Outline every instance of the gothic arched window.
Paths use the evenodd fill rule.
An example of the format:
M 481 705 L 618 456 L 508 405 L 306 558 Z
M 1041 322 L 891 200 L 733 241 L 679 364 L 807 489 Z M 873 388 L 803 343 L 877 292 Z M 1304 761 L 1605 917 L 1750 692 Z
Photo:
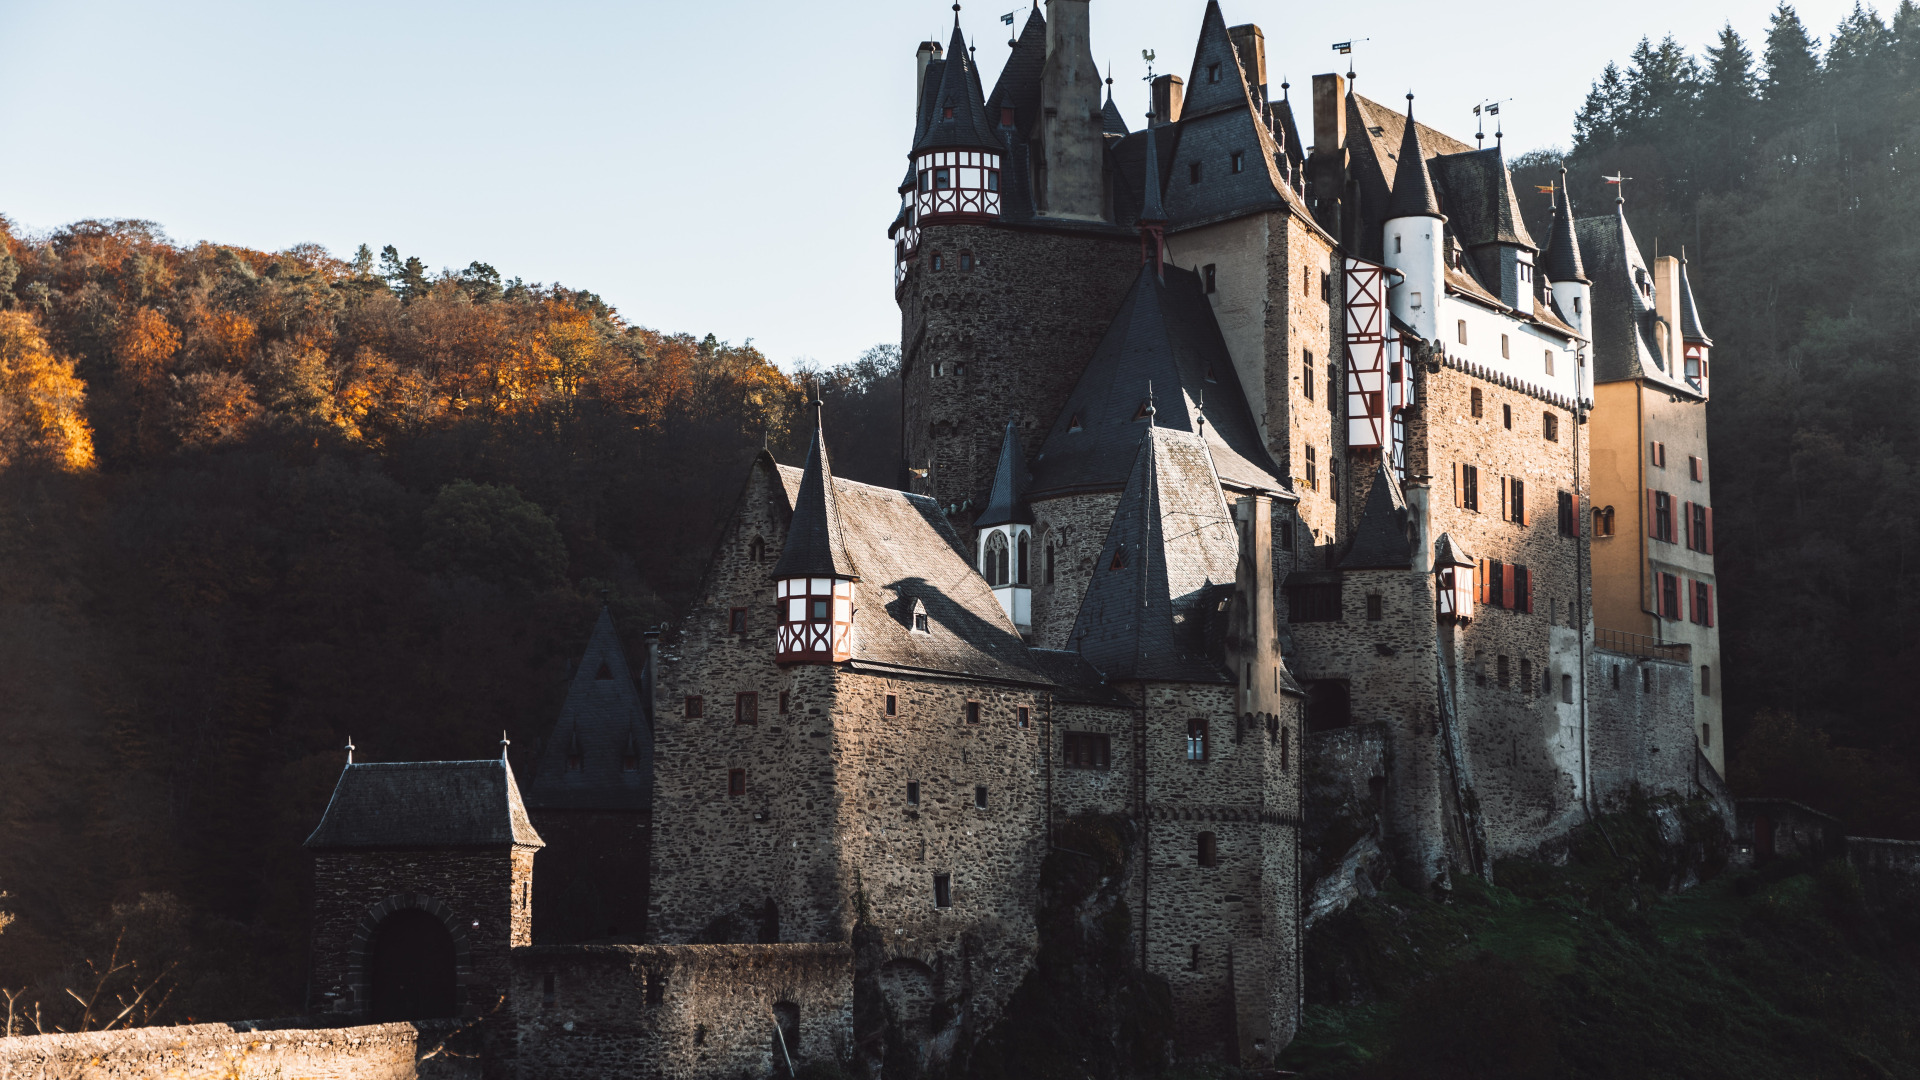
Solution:
M 986 544 L 982 570 L 990 586 L 1003 586 L 1009 583 L 1009 564 L 1010 554 L 1005 534 L 997 531 L 990 534 Z
M 1016 555 L 1013 574 L 1014 583 L 1020 585 L 1029 585 L 1029 557 L 1030 539 L 1028 533 L 1022 532 L 1018 535 Z

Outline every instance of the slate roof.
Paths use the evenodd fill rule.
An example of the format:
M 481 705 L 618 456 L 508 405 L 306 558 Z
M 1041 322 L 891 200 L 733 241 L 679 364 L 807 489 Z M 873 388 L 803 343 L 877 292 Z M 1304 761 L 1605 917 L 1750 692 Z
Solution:
M 1411 566 L 1411 546 L 1407 526 L 1407 505 L 1393 470 L 1384 463 L 1377 469 L 1367 498 L 1347 549 L 1340 561 L 1341 568 L 1348 570 L 1375 569 L 1403 569 Z
M 1035 648 L 1029 650 L 1029 658 L 1055 687 L 1056 700 L 1067 703 L 1128 707 L 1135 704 L 1125 694 L 1109 683 L 1101 673 L 1076 652 Z
M 1013 523 L 1032 524 L 1034 520 L 1030 509 L 1023 496 L 1027 477 L 1027 468 L 1014 423 L 1011 419 L 1006 426 L 1000 455 L 992 488 L 985 508 L 974 524 L 975 530 Z
M 956 13 L 954 31 L 944 59 L 940 81 L 913 147 L 914 152 L 935 149 L 976 149 L 1002 153 L 1006 147 L 997 130 L 997 121 L 989 119 L 978 73 L 958 22 Z
M 1392 198 L 1392 178 L 1397 171 L 1407 118 L 1398 110 L 1350 92 L 1347 101 L 1350 174 L 1357 192 L 1349 213 L 1354 223 L 1352 236 L 1356 254 L 1375 261 L 1383 260 L 1383 227 Z M 1428 155 L 1462 153 L 1475 149 L 1441 132 L 1416 121 L 1419 144 Z
M 1683 247 L 1677 283 L 1679 306 L 1680 332 L 1684 340 L 1700 342 L 1709 345 L 1713 344 L 1702 327 L 1699 318 L 1688 275 L 1687 262 Z
M 1542 259 L 1542 272 L 1547 281 L 1588 283 L 1575 229 L 1570 197 L 1567 187 L 1567 170 L 1563 167 L 1560 171 L 1559 185 L 1555 197 L 1552 230 L 1549 245 Z
M 1044 681 L 1033 668 L 1019 634 L 983 577 L 978 574 L 961 540 L 932 498 L 835 478 L 833 485 L 846 526 L 843 543 L 862 573 L 856 592 L 851 663 L 1035 684 Z M 789 466 L 776 466 L 790 509 L 803 497 L 809 473 Z M 924 603 L 933 632 L 913 633 L 910 617 L 915 601 Z
M 1426 163 L 1426 156 L 1419 142 L 1419 126 L 1412 118 L 1412 95 L 1408 94 L 1407 120 L 1402 127 L 1402 137 L 1398 153 L 1390 201 L 1385 212 L 1385 220 L 1418 216 L 1425 216 L 1444 220 Z
M 1590 331 L 1594 383 L 1642 379 L 1683 394 L 1699 397 L 1699 391 L 1668 369 L 1653 336 L 1655 305 L 1652 293 L 1653 278 L 1627 222 L 1622 201 L 1617 200 L 1614 214 L 1578 219 L 1574 225 L 1587 271 L 1592 281 Z
M 1488 244 L 1516 245 L 1532 250 L 1538 248 L 1524 224 L 1511 177 L 1500 147 L 1434 157 L 1430 164 L 1454 236 L 1468 249 Z
M 1141 198 L 1137 219 L 1142 224 L 1161 224 L 1166 222 L 1167 218 L 1162 199 L 1162 181 L 1161 156 L 1153 125 L 1146 128 L 1144 144 L 1141 155 L 1142 183 L 1140 192 Z
M 1140 432 L 1130 474 L 1076 619 L 1071 638 L 1083 658 L 1108 678 L 1204 682 L 1230 681 L 1208 626 L 1218 627 L 1232 593 L 1238 562 L 1238 532 L 1230 516 L 1206 443 L 1196 435 L 1149 425 Z
M 525 797 L 531 809 L 647 810 L 651 804 L 651 719 L 646 710 L 651 695 L 639 691 L 609 612 L 603 608 L 572 679 L 557 721 L 544 745 Z M 578 761 L 578 768 L 569 768 L 570 757 Z M 624 767 L 630 758 L 636 767 Z
M 1129 129 L 1114 101 L 1110 84 L 1108 95 L 1102 110 L 1103 134 L 1110 136 L 1124 136 L 1129 134 Z
M 1451 538 L 1450 534 L 1443 532 L 1435 542 L 1433 563 L 1435 567 L 1450 566 L 1476 566 L 1476 560 L 1466 548 Z
M 1246 76 L 1217 0 L 1208 0 L 1194 52 L 1181 112 L 1182 121 L 1240 107 L 1247 101 Z M 1220 73 L 1219 81 L 1210 81 L 1207 74 L 1216 64 Z
M 784 548 L 773 572 L 773 577 L 836 576 L 858 580 L 857 564 L 848 554 L 844 536 L 844 527 L 837 504 L 837 485 L 833 482 L 828 454 L 816 405 L 816 427 L 800 486 L 793 502 L 793 514 Z
M 530 822 L 509 765 L 502 759 L 485 760 L 350 764 L 343 770 L 320 824 L 305 843 L 312 849 L 423 847 L 470 847 L 545 846 Z
M 1223 481 L 1231 486 L 1291 494 L 1278 468 L 1263 445 L 1198 275 L 1169 265 L 1163 280 L 1145 265 L 1048 434 L 1034 463 L 1028 500 L 1079 491 L 1114 490 L 1125 487 L 1145 422 L 1141 412 L 1151 390 L 1158 413 L 1153 423 L 1161 429 L 1198 434 L 1204 417 L 1204 436 Z
M 1030 187 L 1029 142 L 1022 134 L 1031 135 L 1040 119 L 1042 80 L 1046 49 L 1046 21 L 1037 4 L 1031 12 L 987 100 L 987 118 L 997 125 L 1003 108 L 1014 108 L 1014 130 L 1008 133 L 1007 158 L 1001 175 L 1002 217 L 1008 219 L 1028 219 L 1035 215 L 1035 203 Z

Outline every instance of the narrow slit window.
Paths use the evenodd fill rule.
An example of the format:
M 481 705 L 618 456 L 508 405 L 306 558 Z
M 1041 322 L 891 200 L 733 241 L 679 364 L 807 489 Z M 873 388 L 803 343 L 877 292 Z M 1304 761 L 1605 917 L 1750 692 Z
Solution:
M 1212 868 L 1218 865 L 1217 841 L 1216 834 L 1210 831 L 1198 833 L 1197 842 L 1197 852 L 1198 864 L 1202 867 Z
M 745 769 L 730 769 L 728 773 L 728 796 L 733 797 L 744 796 L 746 792 Z
M 965 722 L 969 724 L 978 724 L 981 719 L 981 703 L 977 701 L 967 701 L 965 707 Z
M 944 874 L 934 874 L 934 901 L 936 908 L 944 909 L 952 907 L 951 875 Z
M 885 694 L 884 705 L 885 715 L 889 717 L 897 716 L 898 711 L 897 700 L 897 695 L 893 694 Z

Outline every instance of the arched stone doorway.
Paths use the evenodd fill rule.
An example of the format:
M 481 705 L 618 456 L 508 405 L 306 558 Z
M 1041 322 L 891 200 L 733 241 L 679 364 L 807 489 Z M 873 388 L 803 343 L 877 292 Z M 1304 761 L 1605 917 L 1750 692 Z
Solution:
M 370 996 L 369 1018 L 375 1022 L 451 1017 L 458 1014 L 455 941 L 442 920 L 419 908 L 402 908 L 385 917 L 375 929 L 368 954 L 367 980 Z

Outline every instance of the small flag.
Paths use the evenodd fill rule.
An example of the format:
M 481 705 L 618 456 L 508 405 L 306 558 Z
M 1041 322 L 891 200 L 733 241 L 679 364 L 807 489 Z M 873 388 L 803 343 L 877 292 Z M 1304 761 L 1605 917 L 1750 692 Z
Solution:
M 1499 115 L 1500 111 L 1500 104 L 1496 103 L 1487 106 L 1487 111 L 1488 115 Z
M 1477 104 L 1472 110 L 1474 115 L 1478 116 L 1482 115 L 1483 110 L 1483 106 Z
M 1623 175 L 1609 176 L 1603 175 L 1602 179 L 1609 184 L 1619 185 L 1626 179 Z
M 1012 27 L 1015 21 L 1015 14 L 1010 12 L 1002 15 L 1000 20 L 1006 25 Z
M 1552 195 L 1556 190 L 1556 186 L 1552 184 L 1547 185 L 1535 185 L 1538 193 L 1547 194 Z
M 1331 48 L 1343 55 L 1352 53 L 1352 41 L 1345 41 L 1347 42 L 1334 43 Z

